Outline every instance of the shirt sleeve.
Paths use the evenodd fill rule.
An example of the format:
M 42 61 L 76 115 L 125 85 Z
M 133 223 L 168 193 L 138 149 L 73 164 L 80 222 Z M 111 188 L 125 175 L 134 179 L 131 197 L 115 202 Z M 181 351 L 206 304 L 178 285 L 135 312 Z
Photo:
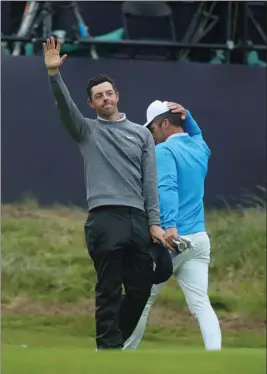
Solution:
M 199 126 L 191 114 L 189 110 L 185 111 L 187 112 L 186 118 L 184 121 L 184 131 L 187 132 L 190 137 L 197 137 L 202 138 L 202 132 Z
M 178 181 L 177 168 L 175 160 L 170 150 L 163 146 L 160 145 L 156 147 L 156 158 L 158 177 L 158 190 L 159 194 L 160 208 L 161 216 L 163 217 L 162 221 L 162 225 L 164 229 L 177 227 L 178 216 L 179 212 L 179 204 Z
M 144 203 L 146 212 L 148 217 L 148 225 L 160 225 L 160 218 L 158 197 L 157 178 L 156 162 L 155 151 L 155 146 L 153 138 L 149 130 L 146 129 L 147 136 L 146 141 L 143 152 L 142 161 L 142 169 L 143 191 Z
M 207 144 L 204 140 L 203 137 L 202 132 L 198 124 L 191 114 L 189 110 L 185 111 L 187 112 L 186 118 L 184 121 L 184 130 L 189 136 L 200 144 L 202 144 L 206 150 L 210 157 L 211 152 L 210 149 Z

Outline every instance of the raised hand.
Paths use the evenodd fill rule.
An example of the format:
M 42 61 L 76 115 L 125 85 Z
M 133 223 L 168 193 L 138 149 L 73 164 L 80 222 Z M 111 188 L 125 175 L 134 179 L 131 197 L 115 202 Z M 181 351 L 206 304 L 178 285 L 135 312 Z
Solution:
M 46 43 L 43 43 L 44 57 L 44 59 L 45 65 L 49 72 L 55 73 L 57 70 L 63 63 L 66 60 L 67 56 L 66 54 L 61 57 L 60 56 L 60 49 L 61 45 L 59 40 L 58 39 L 56 44 L 53 36 L 51 36 L 49 40 L 48 38 Z
M 170 110 L 174 113 L 180 113 L 181 115 L 181 119 L 184 120 L 185 120 L 186 116 L 187 112 L 186 114 L 186 110 L 182 105 L 172 102 L 168 102 L 167 107 L 168 105 L 169 110 Z

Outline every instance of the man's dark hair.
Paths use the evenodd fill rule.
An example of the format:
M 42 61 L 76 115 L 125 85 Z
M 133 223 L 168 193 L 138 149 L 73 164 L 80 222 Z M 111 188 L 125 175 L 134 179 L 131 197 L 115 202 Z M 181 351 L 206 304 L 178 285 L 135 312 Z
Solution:
M 90 79 L 87 84 L 87 94 L 90 99 L 91 97 L 91 91 L 92 87 L 96 86 L 105 82 L 109 82 L 112 86 L 115 92 L 117 91 L 116 89 L 114 80 L 107 75 L 102 73 L 100 74 L 99 74 Z
M 181 118 L 181 114 L 179 113 L 174 113 L 170 111 L 168 111 L 156 117 L 154 120 L 157 124 L 161 124 L 162 123 L 164 119 L 168 119 L 171 124 L 172 125 L 176 127 L 181 127 L 183 130 L 183 121 Z

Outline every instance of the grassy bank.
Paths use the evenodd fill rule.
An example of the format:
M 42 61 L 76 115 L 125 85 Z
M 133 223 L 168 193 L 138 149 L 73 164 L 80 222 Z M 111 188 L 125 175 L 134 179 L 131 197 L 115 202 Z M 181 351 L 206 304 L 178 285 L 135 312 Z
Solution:
M 18 336 L 26 331 L 50 333 L 54 336 L 59 335 L 78 338 L 94 336 L 94 294 L 95 272 L 84 245 L 83 224 L 87 213 L 79 209 L 70 209 L 62 207 L 53 207 L 49 209 L 40 208 L 36 203 L 30 203 L 2 206 L 2 324 L 4 333 L 3 337 L 4 341 L 16 331 Z M 257 208 L 245 210 L 242 214 L 229 211 L 207 211 L 207 226 L 212 242 L 212 260 L 210 270 L 210 293 L 211 301 L 220 318 L 224 333 L 224 341 L 227 346 L 261 347 L 265 345 L 265 312 L 266 294 L 265 287 L 266 265 L 266 220 L 265 211 Z M 189 345 L 200 345 L 201 341 L 196 324 L 187 311 L 183 297 L 174 280 L 169 280 L 152 311 L 145 338 L 151 342 L 161 340 L 174 340 L 176 344 Z

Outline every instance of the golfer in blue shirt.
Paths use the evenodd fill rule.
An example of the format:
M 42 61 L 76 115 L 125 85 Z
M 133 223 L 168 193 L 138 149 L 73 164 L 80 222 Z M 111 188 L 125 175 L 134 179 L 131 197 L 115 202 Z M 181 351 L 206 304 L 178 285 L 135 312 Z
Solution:
M 208 271 L 210 260 L 210 239 L 206 232 L 205 224 L 203 199 L 204 195 L 204 183 L 208 168 L 208 163 L 211 152 L 203 138 L 201 130 L 189 111 L 178 104 L 163 102 L 157 100 L 150 104 L 147 110 L 147 121 L 145 125 L 151 131 L 157 145 L 156 149 L 161 225 L 165 232 L 164 240 L 174 249 L 171 253 L 173 265 L 173 274 L 184 294 L 189 309 L 198 322 L 206 350 L 220 350 L 222 337 L 218 319 L 210 303 L 208 292 Z M 124 344 L 124 349 L 136 349 L 142 339 L 150 309 L 163 285 L 153 285 L 151 295 L 135 330 L 131 336 Z M 184 238 L 190 245 L 183 251 L 179 251 L 174 243 Z

